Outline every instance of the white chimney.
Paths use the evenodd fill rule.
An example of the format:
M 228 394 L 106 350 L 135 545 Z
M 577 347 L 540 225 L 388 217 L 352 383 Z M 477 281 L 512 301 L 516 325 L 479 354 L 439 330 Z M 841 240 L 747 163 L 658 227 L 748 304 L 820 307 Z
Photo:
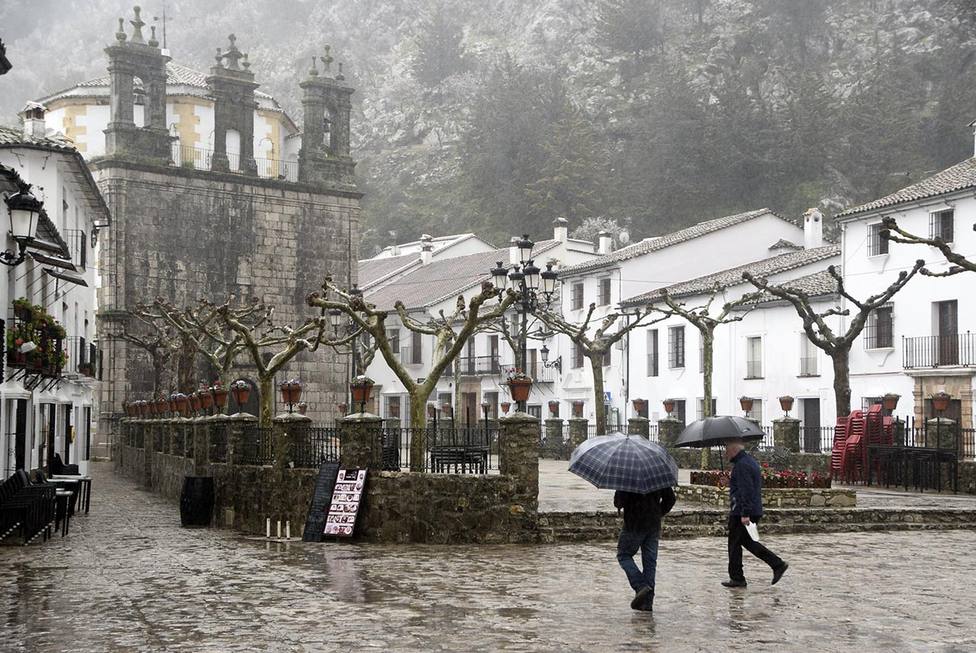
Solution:
M 433 250 L 432 237 L 425 233 L 421 238 L 421 261 L 422 265 L 428 265 L 432 259 Z
M 804 248 L 808 250 L 821 247 L 823 246 L 823 215 L 816 207 L 808 209 L 804 214 Z
M 563 243 L 568 241 L 568 222 L 565 218 L 559 217 L 553 221 L 553 239 Z
M 45 116 L 46 110 L 44 106 L 35 102 L 29 102 L 26 106 L 21 115 L 23 116 L 23 132 L 26 137 L 41 138 L 45 137 L 46 133 L 46 125 Z
M 401 250 L 399 244 L 393 244 L 390 249 L 391 255 L 392 256 L 396 257 L 401 255 Z
M 609 231 L 599 231 L 598 238 L 598 254 L 605 255 L 612 252 L 612 237 Z
M 514 265 L 515 264 L 521 264 L 520 252 L 517 244 L 520 238 L 512 236 L 509 249 L 509 263 Z

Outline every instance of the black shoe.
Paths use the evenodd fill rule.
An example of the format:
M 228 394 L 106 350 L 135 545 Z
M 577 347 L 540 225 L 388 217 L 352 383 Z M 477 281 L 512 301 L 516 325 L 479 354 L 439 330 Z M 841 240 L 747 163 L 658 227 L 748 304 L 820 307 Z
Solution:
M 744 580 L 728 580 L 721 583 L 724 587 L 730 588 L 743 587 L 747 587 L 747 582 Z
M 645 586 L 636 592 L 635 598 L 631 601 L 631 608 L 635 610 L 640 610 L 642 605 L 647 597 L 653 594 L 653 590 L 650 586 Z
M 654 591 L 652 588 L 650 592 L 644 601 L 636 610 L 642 611 L 653 612 Z
M 774 569 L 773 572 L 772 585 L 775 585 L 782 577 L 789 567 L 788 563 L 784 562 L 780 567 Z

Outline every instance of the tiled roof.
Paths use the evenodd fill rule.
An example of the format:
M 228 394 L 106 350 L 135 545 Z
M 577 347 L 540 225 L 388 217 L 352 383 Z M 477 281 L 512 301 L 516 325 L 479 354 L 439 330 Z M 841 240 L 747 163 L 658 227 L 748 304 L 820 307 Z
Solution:
M 665 290 L 673 297 L 678 298 L 708 293 L 715 289 L 723 289 L 745 283 L 741 275 L 747 270 L 760 277 L 768 277 L 839 256 L 841 252 L 840 246 L 834 244 L 812 249 L 789 252 L 765 259 L 654 290 L 623 301 L 621 305 L 628 306 L 646 305 L 662 299 Z
M 380 309 L 391 310 L 398 299 L 408 309 L 422 308 L 441 302 L 489 279 L 489 271 L 501 260 L 506 266 L 509 259 L 509 248 L 443 259 L 434 258 L 430 263 L 413 269 L 405 275 L 365 293 L 365 300 Z M 558 241 L 550 240 L 536 243 L 533 253 L 537 256 L 559 245 Z
M 802 291 L 812 298 L 829 296 L 837 293 L 837 281 L 826 269 L 805 276 L 778 283 L 781 285 Z M 761 304 L 782 301 L 778 298 L 766 292 L 759 299 L 756 303 Z M 841 266 L 835 266 L 837 273 L 841 274 Z
M 798 250 L 804 249 L 802 247 L 785 239 L 779 239 L 778 241 L 769 247 L 769 250 L 783 249 Z
M 415 254 L 401 256 L 361 260 L 358 263 L 358 283 L 360 288 L 366 289 L 373 284 L 393 273 L 407 269 L 420 263 L 420 256 Z
M 34 137 L 24 134 L 23 129 L 4 126 L 0 126 L 0 146 L 27 146 L 40 147 L 68 152 L 75 152 L 77 151 L 73 143 L 61 134 L 56 134 L 44 137 Z
M 837 218 L 842 218 L 864 212 L 928 198 L 976 187 L 976 157 L 966 160 L 923 180 L 884 197 L 861 205 L 840 213 Z
M 618 262 L 633 258 L 696 238 L 772 213 L 769 209 L 764 208 L 757 210 L 741 213 L 698 223 L 684 229 L 656 238 L 644 240 L 606 255 L 598 257 L 588 261 L 564 268 L 560 273 L 567 274 L 573 274 L 606 267 Z

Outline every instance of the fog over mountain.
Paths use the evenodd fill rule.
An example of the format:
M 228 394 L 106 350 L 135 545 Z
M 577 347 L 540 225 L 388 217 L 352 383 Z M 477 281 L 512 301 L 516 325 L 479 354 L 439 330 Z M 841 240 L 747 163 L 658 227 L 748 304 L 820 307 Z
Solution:
M 592 215 L 613 218 L 639 238 L 738 210 L 768 206 L 791 217 L 818 203 L 827 212 L 883 194 L 972 155 L 973 137 L 967 124 L 976 118 L 976 20 L 971 0 L 334 0 L 170 0 L 165 3 L 167 45 L 175 61 L 205 72 L 232 31 L 264 90 L 274 95 L 294 118 L 301 119 L 298 82 L 327 42 L 355 88 L 354 145 L 366 213 L 363 255 L 376 246 L 430 232 L 474 231 L 499 243 L 522 231 L 545 236 L 554 217 L 565 216 L 574 227 Z M 0 4 L 0 31 L 14 69 L 0 81 L 0 115 L 11 124 L 26 101 L 105 73 L 103 47 L 113 39 L 119 16 L 131 17 L 131 4 L 117 0 L 3 0 Z M 143 3 L 143 17 L 162 33 L 162 1 Z

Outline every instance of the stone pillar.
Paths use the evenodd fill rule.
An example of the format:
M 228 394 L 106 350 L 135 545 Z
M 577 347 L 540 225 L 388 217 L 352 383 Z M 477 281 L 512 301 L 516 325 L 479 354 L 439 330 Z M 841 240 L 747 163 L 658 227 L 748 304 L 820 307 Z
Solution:
M 244 431 L 247 426 L 255 424 L 258 420 L 258 418 L 247 413 L 239 412 L 227 418 L 229 426 L 228 429 L 228 452 L 227 450 L 228 463 L 237 465 L 240 464 L 241 457 L 243 453 L 243 445 Z
M 539 421 L 534 417 L 525 413 L 517 412 L 499 420 L 499 470 L 501 474 L 516 478 L 516 490 L 524 511 L 533 514 L 537 512 L 539 487 L 539 471 L 538 467 L 539 453 L 540 429 Z
M 957 446 L 956 437 L 956 422 L 952 419 L 941 417 L 926 420 L 926 428 L 925 447 L 956 450 Z
M 574 418 L 569 418 L 569 437 L 571 445 L 574 449 L 582 443 L 588 438 L 588 420 L 584 418 Z
M 207 442 L 206 458 L 209 463 L 226 463 L 230 461 L 229 456 L 229 425 L 230 421 L 227 415 L 220 414 L 210 417 L 207 421 L 206 429 L 208 433 Z
M 799 452 L 800 448 L 800 420 L 790 417 L 783 417 L 773 421 L 774 446 L 778 448 L 784 448 L 791 452 Z
M 308 450 L 308 428 L 312 421 L 309 417 L 296 413 L 283 413 L 278 415 L 272 420 L 273 438 L 275 454 L 275 466 L 280 467 L 293 467 L 295 459 L 300 459 Z
M 683 425 L 681 421 L 673 417 L 665 417 L 658 421 L 659 442 L 662 446 L 673 447 L 678 437 L 683 429 Z
M 638 417 L 630 417 L 628 421 L 628 434 L 633 435 L 639 435 L 649 440 L 649 419 L 644 417 L 636 416 Z
M 340 463 L 343 468 L 367 468 L 376 471 L 382 471 L 382 417 L 369 413 L 355 413 L 342 418 L 338 421 L 340 425 Z
M 563 431 L 563 421 L 559 418 L 549 418 L 545 420 L 545 433 L 547 442 L 560 444 L 564 442 Z

